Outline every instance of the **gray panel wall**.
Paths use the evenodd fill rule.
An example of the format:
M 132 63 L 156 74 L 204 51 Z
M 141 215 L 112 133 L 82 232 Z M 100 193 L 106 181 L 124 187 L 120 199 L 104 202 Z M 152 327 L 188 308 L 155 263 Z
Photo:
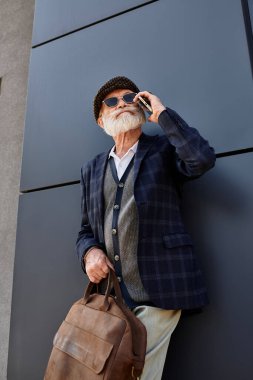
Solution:
M 105 9 L 98 9 L 96 1 L 87 13 L 87 19 L 80 17 L 85 3 L 77 2 L 68 13 L 68 2 L 62 2 L 63 16 L 57 16 L 60 2 L 54 1 L 44 8 L 43 2 L 37 1 L 34 35 L 34 44 L 56 37 L 57 39 L 32 49 L 29 77 L 29 88 L 22 168 L 21 191 L 32 191 L 20 196 L 9 359 L 9 379 L 41 379 L 50 352 L 53 335 L 71 303 L 79 297 L 85 281 L 75 257 L 74 245 L 80 222 L 80 199 L 79 186 L 69 184 L 78 181 L 81 164 L 113 144 L 94 123 L 92 112 L 92 99 L 100 85 L 115 75 L 127 75 L 141 87 L 159 95 L 166 104 L 180 113 L 190 125 L 195 126 L 220 153 L 252 147 L 253 94 L 250 63 L 241 4 L 239 0 L 190 1 L 160 0 L 67 35 L 61 35 L 86 26 L 91 20 L 98 21 L 105 17 Z M 252 378 L 253 370 L 249 354 L 253 306 L 247 290 L 252 288 L 252 206 L 252 175 L 252 153 L 236 155 L 218 159 L 217 167 L 203 178 L 185 186 L 185 216 L 196 243 L 196 249 L 203 266 L 211 296 L 211 304 L 203 314 L 182 320 L 172 340 L 162 380 L 169 380 L 171 372 L 177 380 L 202 378 L 206 380 L 229 378 L 247 380 Z M 112 0 L 106 18 L 124 10 Z M 147 125 L 144 130 L 151 134 L 160 132 L 159 126 Z M 147 29 L 148 39 L 143 38 Z M 247 304 L 247 312 L 242 312 Z
M 210 299 L 210 304 L 203 313 L 183 319 L 175 333 L 168 354 L 167 365 L 164 372 L 165 378 L 169 380 L 169 374 L 173 373 L 173 380 L 182 380 L 190 378 L 195 379 L 215 380 L 231 379 L 250 380 L 253 375 L 253 367 L 251 342 L 253 334 L 253 300 L 251 292 L 253 281 L 253 257 L 252 253 L 253 239 L 252 231 L 253 223 L 253 178 L 252 173 L 253 153 L 249 153 L 218 159 L 215 169 L 200 179 L 187 184 L 184 189 L 184 207 L 186 221 L 195 243 L 196 250 L 206 276 Z
M 252 81 L 247 43 L 241 6 L 239 0 L 215 0 L 211 3 L 207 0 L 200 2 L 195 0 L 183 1 L 170 0 L 156 2 L 90 27 L 32 50 L 31 58 L 29 88 L 21 183 L 21 191 L 79 179 L 79 169 L 82 163 L 111 144 L 110 140 L 101 134 L 93 119 L 92 108 L 92 100 L 99 86 L 112 76 L 125 74 L 136 81 L 140 88 L 157 93 L 166 104 L 175 109 L 193 126 L 198 127 L 219 153 L 251 146 L 253 138 L 252 124 L 253 112 L 253 100 Z M 149 32 L 147 41 L 140 31 L 140 24 L 144 31 L 147 27 Z
M 42 380 L 52 344 L 52 340 L 57 329 L 73 302 L 82 297 L 84 288 L 87 282 L 77 259 L 74 248 L 77 231 L 79 227 L 80 203 L 80 190 L 78 185 L 75 185 L 20 195 L 17 233 L 17 242 L 13 290 L 13 302 L 11 326 L 8 373 L 8 380 Z

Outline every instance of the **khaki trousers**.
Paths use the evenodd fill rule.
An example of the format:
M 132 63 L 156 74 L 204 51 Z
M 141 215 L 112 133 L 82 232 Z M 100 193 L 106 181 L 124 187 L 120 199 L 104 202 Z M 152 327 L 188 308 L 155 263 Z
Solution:
M 139 306 L 133 309 L 134 314 L 138 317 L 145 326 L 147 331 L 147 348 L 144 368 L 140 380 L 161 380 L 168 347 L 171 336 L 178 323 L 181 314 L 181 310 L 166 310 L 148 306 Z

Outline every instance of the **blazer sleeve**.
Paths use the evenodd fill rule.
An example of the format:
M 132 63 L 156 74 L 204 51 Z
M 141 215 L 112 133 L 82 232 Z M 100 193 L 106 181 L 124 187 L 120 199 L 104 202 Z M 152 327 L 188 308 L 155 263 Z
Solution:
M 162 111 L 158 118 L 158 122 L 168 139 L 170 143 L 175 149 L 175 158 L 176 170 L 186 179 L 190 179 L 198 177 L 214 166 L 216 158 L 215 153 L 213 148 L 209 146 L 208 141 L 203 138 L 196 129 L 191 127 L 173 110 L 167 107 L 166 110 Z
M 95 239 L 93 231 L 89 221 L 88 212 L 86 193 L 86 188 L 85 177 L 83 171 L 83 167 L 81 170 L 80 186 L 81 184 L 81 228 L 78 235 L 76 242 L 76 251 L 81 264 L 83 270 L 85 271 L 85 267 L 84 265 L 83 258 L 87 251 L 92 247 L 98 247 L 102 249 L 105 248 Z

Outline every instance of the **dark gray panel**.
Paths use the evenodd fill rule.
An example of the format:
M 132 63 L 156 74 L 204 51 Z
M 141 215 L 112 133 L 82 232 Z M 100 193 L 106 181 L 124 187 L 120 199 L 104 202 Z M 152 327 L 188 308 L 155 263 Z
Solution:
M 244 148 L 252 145 L 253 92 L 249 58 L 243 18 L 240 2 L 236 0 L 193 1 L 161 0 L 148 6 L 143 7 L 40 47 L 33 50 L 31 58 L 29 88 L 21 183 L 21 190 L 79 179 L 80 164 L 111 145 L 111 140 L 103 135 L 93 120 L 92 109 L 92 98 L 102 83 L 115 75 L 125 75 L 134 79 L 141 89 L 147 89 L 159 95 L 165 104 L 176 110 L 193 126 L 197 127 L 200 131 L 218 151 L 224 151 Z
M 185 317 L 174 334 L 168 354 L 166 367 L 163 379 L 168 380 L 173 373 L 173 380 L 193 380 L 198 379 L 215 380 L 250 380 L 253 376 L 252 347 L 253 325 L 253 300 L 252 296 L 253 280 L 253 257 L 252 253 L 253 239 L 252 229 L 253 225 L 253 179 L 252 175 L 253 153 L 219 159 L 216 168 L 201 179 L 186 185 L 184 192 L 185 196 L 184 205 L 188 226 L 194 238 L 196 249 L 206 275 L 210 296 L 210 305 L 203 313 L 195 316 Z
M 71 305 L 74 301 L 82 297 L 83 291 L 86 284 L 86 278 L 83 274 L 75 252 L 75 242 L 80 223 L 80 194 L 79 185 L 71 186 L 27 194 L 20 197 L 17 236 L 13 292 L 11 326 L 8 371 L 8 380 L 41 380 L 52 348 L 53 337 L 59 325 L 62 321 Z
M 128 0 L 127 2 L 124 0 L 106 0 L 106 2 L 99 0 L 77 0 L 73 1 L 65 0 L 36 0 L 33 33 L 32 44 L 36 45 L 79 28 L 86 26 L 98 21 L 129 9 L 133 7 L 148 3 L 148 1 Z

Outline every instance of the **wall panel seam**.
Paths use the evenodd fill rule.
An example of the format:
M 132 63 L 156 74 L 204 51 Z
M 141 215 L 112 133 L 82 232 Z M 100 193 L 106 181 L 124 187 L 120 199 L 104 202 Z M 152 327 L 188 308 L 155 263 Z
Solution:
M 151 0 L 143 4 L 141 4 L 123 11 L 117 13 L 110 16 L 106 17 L 102 19 L 78 28 L 71 31 L 58 36 L 40 43 L 32 46 L 32 49 L 42 46 L 49 43 L 67 36 L 80 31 L 88 28 L 94 26 L 103 22 L 119 16 L 132 11 L 159 1 L 160 0 Z
M 38 191 L 48 190 L 50 189 L 68 186 L 79 184 L 80 184 L 80 180 L 75 180 L 77 181 L 73 181 L 62 183 L 56 184 L 43 187 L 36 188 L 20 191 L 19 195 L 27 194 L 25 193 L 30 193 Z M 251 148 L 249 148 L 232 151 L 225 152 L 216 154 L 216 158 L 228 157 L 231 156 L 240 155 L 248 153 L 253 152 L 253 147 Z

